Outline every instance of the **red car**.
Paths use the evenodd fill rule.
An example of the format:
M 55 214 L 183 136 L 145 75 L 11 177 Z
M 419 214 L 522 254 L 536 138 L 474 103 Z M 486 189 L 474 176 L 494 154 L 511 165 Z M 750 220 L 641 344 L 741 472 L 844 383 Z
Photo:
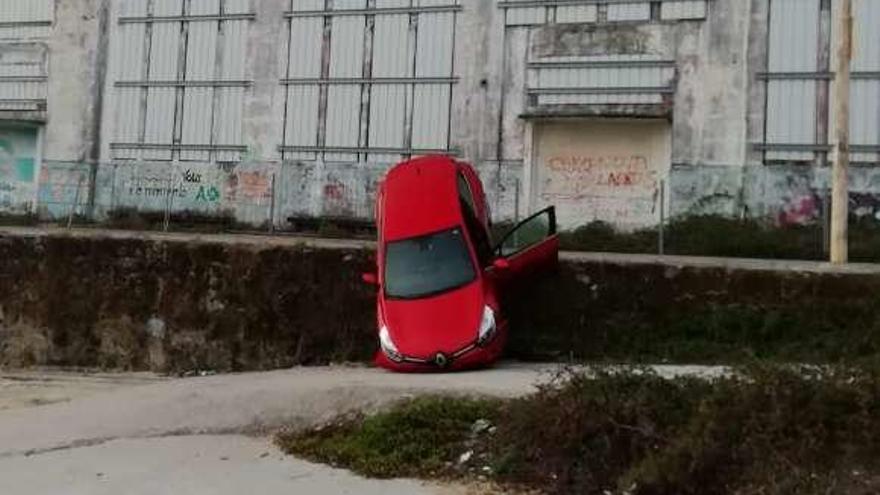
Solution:
M 378 191 L 376 214 L 378 233 L 377 272 L 364 274 L 364 281 L 379 287 L 377 309 L 380 349 L 375 357 L 377 365 L 396 371 L 431 371 L 456 370 L 490 365 L 500 357 L 507 339 L 508 325 L 502 310 L 506 294 L 531 276 L 552 269 L 557 264 L 559 240 L 556 233 L 555 210 L 551 207 L 520 223 L 496 245 L 492 245 L 489 209 L 481 181 L 471 165 L 444 156 L 429 156 L 402 163 L 390 170 Z

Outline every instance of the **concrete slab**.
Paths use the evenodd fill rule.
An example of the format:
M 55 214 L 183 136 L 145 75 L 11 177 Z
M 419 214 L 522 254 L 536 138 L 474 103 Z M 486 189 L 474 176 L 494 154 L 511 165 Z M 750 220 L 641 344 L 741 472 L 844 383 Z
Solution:
M 550 379 L 559 366 L 516 365 L 511 364 L 497 369 L 451 375 L 401 375 L 364 367 L 301 368 L 270 372 L 177 379 L 122 388 L 69 401 L 29 408 L 0 411 L 0 458 L 124 438 L 141 438 L 180 434 L 235 433 L 263 433 L 282 425 L 307 426 L 331 419 L 335 415 L 355 409 L 372 410 L 409 396 L 434 393 L 487 395 L 510 397 L 530 393 L 538 381 Z
M 120 494 L 133 495 L 235 495 L 254 493 L 269 495 L 320 494 L 382 495 L 395 493 L 416 495 L 466 493 L 466 488 L 436 486 L 412 480 L 368 480 L 344 471 L 302 461 L 283 455 L 266 439 L 231 436 L 195 436 L 118 440 L 99 445 L 71 450 L 61 450 L 30 457 L 22 456 L 0 459 L 0 493 L 39 495 L 116 495 Z
M 150 373 L 98 373 L 51 370 L 34 370 L 30 371 L 0 371 L 0 411 L 60 403 L 126 388 L 164 381 L 168 378 Z

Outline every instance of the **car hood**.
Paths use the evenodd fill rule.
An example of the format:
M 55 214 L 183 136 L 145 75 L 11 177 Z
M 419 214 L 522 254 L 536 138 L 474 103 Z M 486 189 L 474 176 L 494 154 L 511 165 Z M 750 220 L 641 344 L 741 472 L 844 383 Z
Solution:
M 385 299 L 382 309 L 382 318 L 398 351 L 409 357 L 429 359 L 438 353 L 451 354 L 471 344 L 476 340 L 484 306 L 484 297 L 482 283 L 478 280 L 468 285 L 450 292 L 428 298 L 412 300 Z

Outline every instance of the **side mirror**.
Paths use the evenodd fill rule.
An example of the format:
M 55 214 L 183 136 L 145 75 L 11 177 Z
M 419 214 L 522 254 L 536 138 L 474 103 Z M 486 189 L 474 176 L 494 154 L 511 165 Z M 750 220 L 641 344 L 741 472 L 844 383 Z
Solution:
M 510 265 L 509 261 L 503 258 L 496 258 L 492 264 L 493 268 L 499 272 L 505 272 L 510 269 Z
M 374 285 L 372 286 L 378 285 L 378 278 L 376 274 L 371 272 L 367 272 L 362 274 L 362 278 L 363 282 L 369 285 Z

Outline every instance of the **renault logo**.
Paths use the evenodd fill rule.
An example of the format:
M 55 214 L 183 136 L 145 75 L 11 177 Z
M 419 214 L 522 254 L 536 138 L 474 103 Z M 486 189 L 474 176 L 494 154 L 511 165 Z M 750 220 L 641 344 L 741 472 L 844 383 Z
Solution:
M 449 363 L 449 358 L 445 355 L 442 353 L 438 353 L 434 358 L 434 363 L 439 367 L 446 367 Z

